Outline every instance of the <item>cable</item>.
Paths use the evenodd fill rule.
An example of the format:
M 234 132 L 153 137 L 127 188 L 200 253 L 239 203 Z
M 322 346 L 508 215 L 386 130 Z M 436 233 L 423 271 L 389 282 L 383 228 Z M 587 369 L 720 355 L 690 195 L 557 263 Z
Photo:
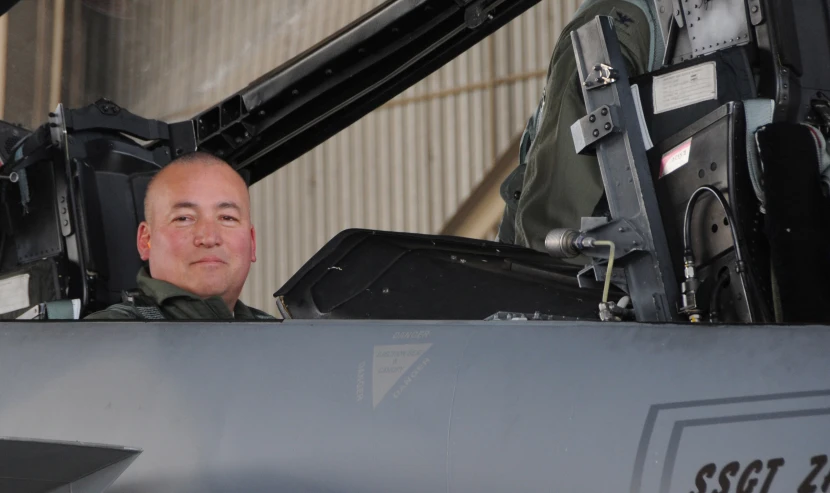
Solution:
M 697 189 L 690 197 L 684 215 L 684 233 L 683 237 L 684 245 L 684 255 L 687 259 L 687 263 L 694 264 L 694 255 L 691 246 L 691 218 L 694 207 L 699 197 L 704 193 L 708 192 L 713 194 L 723 209 L 729 224 L 730 229 L 736 254 L 737 270 L 739 274 L 742 289 L 748 305 L 749 319 L 750 323 L 754 322 L 753 306 L 750 294 L 747 288 L 746 268 L 743 255 L 742 249 L 738 240 L 738 236 L 733 215 L 731 209 L 722 193 L 717 189 L 709 185 L 704 185 Z
M 604 303 L 608 303 L 608 298 L 615 254 L 615 246 L 614 242 L 605 240 L 597 240 L 592 243 L 598 246 L 607 246 L 610 248 L 609 257 L 606 276 L 604 285 L 602 301 Z

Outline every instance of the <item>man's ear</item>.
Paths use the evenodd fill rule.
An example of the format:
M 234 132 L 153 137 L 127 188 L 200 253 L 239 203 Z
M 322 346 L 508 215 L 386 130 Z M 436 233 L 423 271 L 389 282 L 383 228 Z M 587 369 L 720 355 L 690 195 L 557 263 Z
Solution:
M 251 240 L 252 238 L 251 247 L 251 262 L 256 262 L 256 234 L 255 229 L 252 225 L 251 228 Z
M 137 247 L 140 257 L 144 261 L 149 260 L 151 243 L 150 240 L 150 229 L 148 224 L 146 221 L 142 221 L 139 226 L 137 232 Z

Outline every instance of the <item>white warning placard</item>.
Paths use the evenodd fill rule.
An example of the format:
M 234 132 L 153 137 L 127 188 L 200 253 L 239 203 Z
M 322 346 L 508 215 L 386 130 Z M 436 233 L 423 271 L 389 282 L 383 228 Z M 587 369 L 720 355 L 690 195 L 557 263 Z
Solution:
M 375 408 L 398 381 L 432 345 L 432 343 L 425 343 L 421 344 L 375 345 L 372 363 L 372 388 L 373 408 Z
M 682 108 L 700 102 L 717 99 L 717 75 L 715 62 L 707 62 L 653 78 L 653 97 L 654 115 Z
M 690 138 L 684 142 L 663 155 L 661 161 L 659 179 L 667 175 L 685 165 L 689 162 L 691 153 L 692 139 Z
M 0 314 L 8 313 L 20 309 L 29 307 L 29 284 L 30 274 L 23 274 L 0 280 Z

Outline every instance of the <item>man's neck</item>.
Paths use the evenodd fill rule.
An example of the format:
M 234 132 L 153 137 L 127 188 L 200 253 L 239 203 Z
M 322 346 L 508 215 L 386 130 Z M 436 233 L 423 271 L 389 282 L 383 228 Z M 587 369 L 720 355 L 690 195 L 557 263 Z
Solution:
M 222 297 L 223 300 L 231 313 L 232 314 L 234 314 L 235 307 L 238 300 L 238 297 L 234 298 L 230 298 Z

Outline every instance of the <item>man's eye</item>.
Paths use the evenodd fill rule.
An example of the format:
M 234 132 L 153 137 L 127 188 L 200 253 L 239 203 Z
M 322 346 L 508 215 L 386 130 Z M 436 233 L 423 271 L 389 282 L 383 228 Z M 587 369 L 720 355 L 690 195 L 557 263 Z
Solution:
M 185 216 L 179 216 L 174 219 L 174 221 L 181 222 L 189 220 L 189 217 Z
M 238 221 L 238 219 L 232 216 L 222 216 L 222 220 L 229 221 Z

